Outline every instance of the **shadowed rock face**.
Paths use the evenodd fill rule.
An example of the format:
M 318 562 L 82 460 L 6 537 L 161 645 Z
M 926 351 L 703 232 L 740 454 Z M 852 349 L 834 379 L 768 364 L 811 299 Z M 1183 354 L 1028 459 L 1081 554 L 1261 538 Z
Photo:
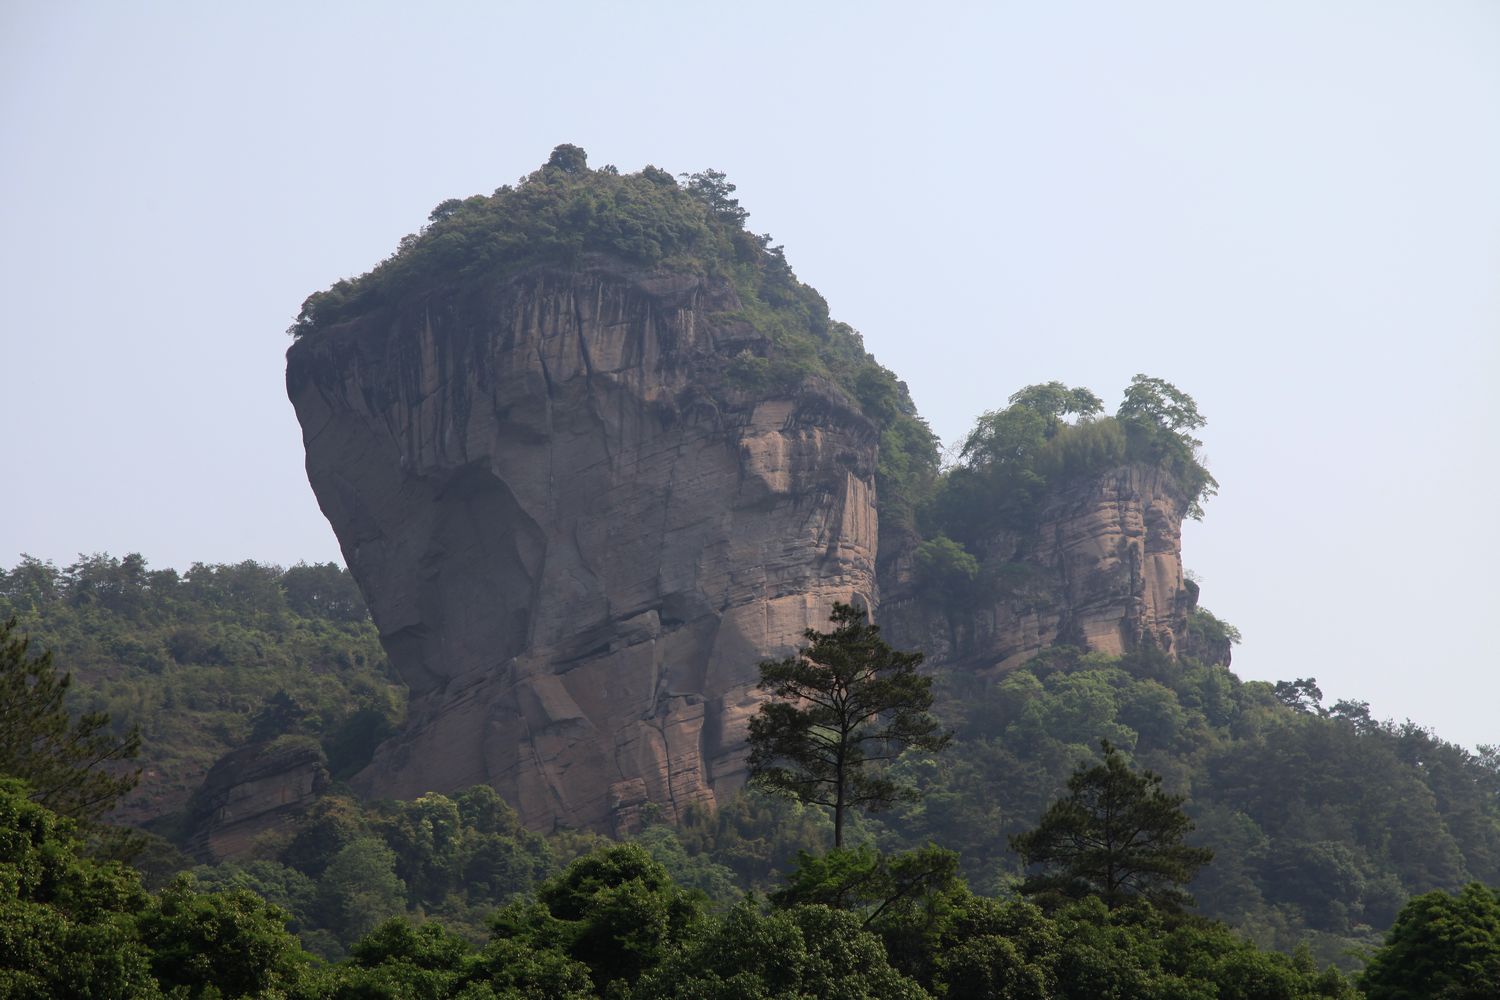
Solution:
M 943 611 L 924 606 L 916 594 L 910 557 L 898 559 L 884 579 L 886 600 L 880 611 L 886 632 L 896 643 L 926 649 L 930 662 L 954 664 L 980 670 L 1009 670 L 1049 646 L 1060 643 L 1117 655 L 1149 642 L 1175 654 L 1196 598 L 1184 583 L 1181 559 L 1181 527 L 1188 502 L 1171 476 L 1159 468 L 1128 464 L 1056 491 L 1041 513 L 1036 529 L 1023 535 L 1004 533 L 989 540 L 985 553 L 987 568 L 1006 563 L 989 598 L 973 608 Z
M 875 599 L 875 429 L 839 391 L 810 378 L 793 394 L 762 398 L 727 387 L 723 367 L 742 350 L 764 355 L 768 342 L 734 313 L 740 305 L 728 283 L 693 276 L 627 272 L 597 261 L 576 272 L 538 271 L 486 288 L 373 314 L 299 342 L 288 352 L 288 390 L 303 429 L 309 480 L 368 602 L 390 657 L 413 693 L 409 722 L 355 781 L 368 794 L 405 798 L 489 782 L 517 806 L 526 824 L 627 828 L 644 802 L 657 802 L 670 817 L 689 802 L 709 802 L 744 781 L 744 732 L 756 706 L 757 662 L 794 649 L 804 629 L 824 625 L 834 600 Z
M 193 829 L 192 848 L 194 855 L 213 861 L 233 860 L 251 855 L 260 836 L 285 827 L 332 785 L 320 747 L 313 741 L 291 739 L 256 743 L 232 751 L 214 764 L 190 804 L 189 823 Z

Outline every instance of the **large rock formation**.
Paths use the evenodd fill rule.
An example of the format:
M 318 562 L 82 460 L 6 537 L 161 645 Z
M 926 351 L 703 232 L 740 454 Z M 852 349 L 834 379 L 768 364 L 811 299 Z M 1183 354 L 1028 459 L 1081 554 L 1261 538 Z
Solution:
M 999 671 L 1014 667 L 1047 647 L 1060 643 L 1117 655 L 1149 642 L 1170 653 L 1178 649 L 1197 591 L 1185 584 L 1181 559 L 1181 527 L 1189 502 L 1172 476 L 1160 467 L 1129 463 L 1053 489 L 1034 527 L 1024 532 L 1004 532 L 989 538 L 980 554 L 988 571 L 974 591 L 978 599 L 966 607 L 941 606 L 922 593 L 910 552 L 894 561 L 883 579 L 885 599 L 880 611 L 887 635 L 897 643 L 927 650 L 930 664 Z
M 627 829 L 647 801 L 671 816 L 690 803 L 712 804 L 743 781 L 747 721 L 757 707 L 758 661 L 787 653 L 843 599 L 876 607 L 889 639 L 961 669 L 1005 669 L 1058 641 L 1116 653 L 1146 642 L 1178 649 L 1193 598 L 1182 581 L 1177 532 L 1192 499 L 1152 463 L 1165 454 L 1192 472 L 1191 445 L 1159 411 L 1166 401 L 1188 409 L 1171 419 L 1194 427 L 1192 400 L 1150 380 L 1135 389 L 1134 431 L 1096 435 L 1050 474 L 1038 517 L 1016 515 L 1003 477 L 960 499 L 968 540 L 985 571 L 952 602 L 924 592 L 913 563 L 917 519 L 937 469 L 937 448 L 903 386 L 793 273 L 769 237 L 752 234 L 724 176 L 710 170 L 679 186 L 665 171 L 589 171 L 582 150 L 564 145 L 516 187 L 438 205 L 427 228 L 369 273 L 308 297 L 294 326 L 286 380 L 306 441 L 308 476 L 412 700 L 406 724 L 354 781 L 366 793 L 404 798 L 486 782 L 500 790 L 528 824 Z M 1030 420 L 1053 421 L 1099 401 L 1056 384 L 1037 388 Z M 891 544 L 877 553 L 876 468 L 880 441 L 896 450 L 880 462 Z M 1024 521 L 1024 531 L 985 537 L 986 524 Z M 1130 455 L 1152 457 L 1147 464 L 1097 468 Z
M 403 798 L 485 782 L 497 787 L 530 825 L 629 826 L 642 803 L 658 802 L 669 815 L 692 802 L 709 802 L 744 781 L 743 744 L 760 659 L 790 651 L 806 627 L 822 625 L 834 600 L 876 601 L 875 428 L 839 390 L 810 376 L 795 390 L 769 394 L 738 390 L 727 371 L 735 357 L 766 355 L 769 342 L 740 316 L 741 304 L 727 281 L 683 274 L 634 271 L 599 258 L 571 270 L 540 269 L 372 312 L 297 342 L 288 354 L 288 389 L 303 429 L 309 479 L 367 599 L 387 650 L 413 694 L 408 725 L 355 781 L 366 793 Z

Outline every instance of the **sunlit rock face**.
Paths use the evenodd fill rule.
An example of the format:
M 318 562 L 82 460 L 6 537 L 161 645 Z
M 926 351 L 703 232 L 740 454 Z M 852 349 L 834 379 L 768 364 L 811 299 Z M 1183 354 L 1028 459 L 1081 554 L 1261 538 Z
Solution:
M 937 608 L 919 598 L 911 556 L 893 560 L 883 582 L 886 598 L 880 611 L 886 634 L 898 643 L 928 650 L 929 662 L 996 671 L 1012 668 L 1051 645 L 1062 644 L 1117 655 L 1149 643 L 1174 654 L 1182 640 L 1196 593 L 1184 582 L 1181 558 L 1181 527 L 1189 502 L 1167 471 L 1144 465 L 1124 465 L 1055 490 L 1043 508 L 1033 531 L 1000 534 L 987 540 L 983 554 L 993 580 L 984 598 L 971 608 Z
M 689 275 L 633 272 L 596 259 L 575 272 L 542 271 L 368 315 L 300 341 L 288 353 L 287 387 L 303 430 L 309 480 L 369 604 L 386 649 L 413 694 L 409 720 L 354 782 L 366 794 L 406 798 L 488 782 L 502 792 L 532 827 L 628 828 L 645 802 L 658 803 L 669 817 L 691 802 L 711 803 L 744 781 L 744 740 L 760 658 L 790 652 L 806 628 L 824 625 L 834 600 L 876 601 L 875 429 L 839 391 L 811 377 L 795 391 L 768 397 L 734 389 L 724 366 L 740 352 L 765 353 L 766 339 L 736 314 L 740 304 L 726 282 Z

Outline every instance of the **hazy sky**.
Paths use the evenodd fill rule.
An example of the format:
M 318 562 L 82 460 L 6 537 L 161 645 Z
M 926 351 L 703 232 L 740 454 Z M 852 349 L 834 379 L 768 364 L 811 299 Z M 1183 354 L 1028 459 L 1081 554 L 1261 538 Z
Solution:
M 1053 378 L 1094 388 L 1113 406 L 1134 372 L 1161 375 L 1194 395 L 1208 419 L 1205 450 L 1222 489 L 1184 545 L 1207 606 L 1244 630 L 1234 667 L 1245 678 L 1317 677 L 1329 699 L 1365 698 L 1379 716 L 1410 717 L 1461 743 L 1500 743 L 1500 535 L 1496 381 L 1500 376 L 1500 4 L 1443 2 L 832 4 L 591 3 L 355 4 L 52 3 L 11 0 L 0 7 L 0 289 L 6 484 L 0 492 L 0 563 L 26 552 L 66 564 L 80 551 L 141 552 L 156 566 L 253 559 L 283 563 L 340 558 L 305 480 L 299 430 L 283 392 L 285 330 L 306 294 L 371 267 L 446 197 L 488 192 L 536 168 L 561 141 L 583 145 L 595 165 L 727 170 L 757 230 L 773 233 L 796 269 L 905 381 L 936 431 L 950 443 L 1020 386 Z

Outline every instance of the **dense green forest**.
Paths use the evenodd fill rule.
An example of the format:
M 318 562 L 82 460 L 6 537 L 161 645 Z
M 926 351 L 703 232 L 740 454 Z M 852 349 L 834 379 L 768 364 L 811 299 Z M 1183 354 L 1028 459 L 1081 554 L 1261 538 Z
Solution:
M 138 872 L 87 847 L 76 823 L 31 800 L 24 781 L 0 779 L 0 997 L 402 997 L 526 1000 L 609 998 L 971 998 L 975 1000 L 1157 1000 L 1286 1000 L 1360 997 L 1356 984 L 1300 947 L 1292 954 L 1262 950 L 1221 923 L 1185 915 L 1144 897 L 1111 900 L 1091 895 L 1050 905 L 975 894 L 954 871 L 955 855 L 935 848 L 884 856 L 868 849 L 802 854 L 778 891 L 715 902 L 713 865 L 690 861 L 660 825 L 628 845 L 565 837 L 554 845 L 514 827 L 514 814 L 488 789 L 386 805 L 364 815 L 353 804 L 328 801 L 283 850 L 285 861 L 196 869 L 149 891 Z M 1427 893 L 1409 904 L 1357 983 L 1371 999 L 1489 998 L 1500 983 L 1500 897 L 1476 883 L 1457 894 Z M 510 897 L 476 925 L 420 910 L 422 900 L 458 893 Z M 337 920 L 351 941 L 344 958 L 328 963 L 305 950 L 322 942 L 308 920 Z M 585 852 L 559 870 L 557 846 Z
M 1488 747 L 1472 753 L 1413 725 L 1374 720 L 1362 703 L 1323 704 L 1314 681 L 1242 682 L 1225 668 L 1144 650 L 1120 658 L 1057 648 L 999 680 L 941 674 L 933 710 L 955 737 L 942 753 L 906 753 L 890 771 L 919 794 L 885 813 L 852 815 L 847 842 L 895 858 L 934 844 L 957 854 L 947 889 L 967 902 L 926 899 L 924 912 L 971 927 L 965 906 L 984 909 L 979 925 L 1010 928 L 1037 921 L 1056 956 L 1081 940 L 1153 953 L 1141 976 L 1208 975 L 1174 963 L 1197 949 L 1232 953 L 1329 988 L 1328 963 L 1356 970 L 1412 899 L 1500 881 L 1500 755 Z M 140 557 L 93 556 L 63 569 L 27 558 L 0 577 L 0 612 L 77 676 L 70 694 L 75 712 L 106 710 L 117 735 L 141 725 L 145 774 L 180 760 L 202 769 L 223 750 L 292 733 L 319 742 L 335 775 L 363 762 L 403 703 L 347 574 L 335 567 L 195 566 L 186 574 L 151 570 Z M 494 948 L 556 953 L 534 961 L 561 976 L 577 962 L 599 976 L 571 937 L 537 909 L 575 864 L 612 849 L 601 835 L 564 829 L 543 835 L 519 828 L 514 812 L 487 787 L 404 802 L 359 802 L 336 783 L 296 824 L 232 864 L 206 864 L 159 849 L 143 857 L 156 896 L 116 889 L 120 906 L 159 907 L 178 899 L 240 900 L 295 951 L 347 962 L 339 976 L 386 963 L 368 937 L 418 935 L 399 947 L 438 949 L 448 964 L 432 972 L 454 996 Z M 955 992 L 935 971 L 962 932 L 925 927 L 927 953 L 898 937 L 916 932 L 849 925 L 844 916 L 767 908 L 767 900 L 832 843 L 827 811 L 748 790 L 713 812 L 692 812 L 674 827 L 651 815 L 633 842 L 662 874 L 651 876 L 688 901 L 693 933 L 662 932 L 632 989 L 686 975 L 683 955 L 733 952 L 716 934 L 805 938 L 818 919 L 849 930 L 848 949 L 876 932 L 896 973 L 942 995 L 1033 995 Z M 1009 839 L 1032 828 L 1077 768 L 1098 761 L 1101 736 L 1132 766 L 1156 771 L 1196 825 L 1189 839 L 1214 855 L 1188 886 L 1206 923 L 1184 928 L 1162 913 L 1035 912 L 1014 897 L 1026 874 Z M 1058 966 L 1043 963 L 1041 996 L 1067 996 Z M 150 802 L 183 815 L 188 800 L 158 793 Z M 315 981 L 331 969 L 297 958 L 293 965 Z M 169 822 L 156 826 L 189 848 L 189 832 Z M 381 926 L 387 917 L 416 922 L 420 932 Z M 1169 935 L 1186 935 L 1193 941 L 1164 948 Z
M 376 742 L 404 715 L 405 689 L 395 683 L 358 589 L 345 569 L 332 564 L 296 566 L 285 570 L 248 561 L 231 565 L 195 564 L 185 572 L 152 569 L 138 553 L 119 557 L 95 554 L 62 568 L 28 557 L 0 575 L 0 623 L 11 618 L 77 678 L 73 699 L 77 710 L 108 712 L 119 734 L 132 724 L 142 730 L 144 771 L 138 792 L 125 802 L 124 818 L 139 820 L 183 808 L 212 763 L 229 750 L 259 738 L 296 730 L 318 735 L 335 774 L 351 773 L 368 760 Z

